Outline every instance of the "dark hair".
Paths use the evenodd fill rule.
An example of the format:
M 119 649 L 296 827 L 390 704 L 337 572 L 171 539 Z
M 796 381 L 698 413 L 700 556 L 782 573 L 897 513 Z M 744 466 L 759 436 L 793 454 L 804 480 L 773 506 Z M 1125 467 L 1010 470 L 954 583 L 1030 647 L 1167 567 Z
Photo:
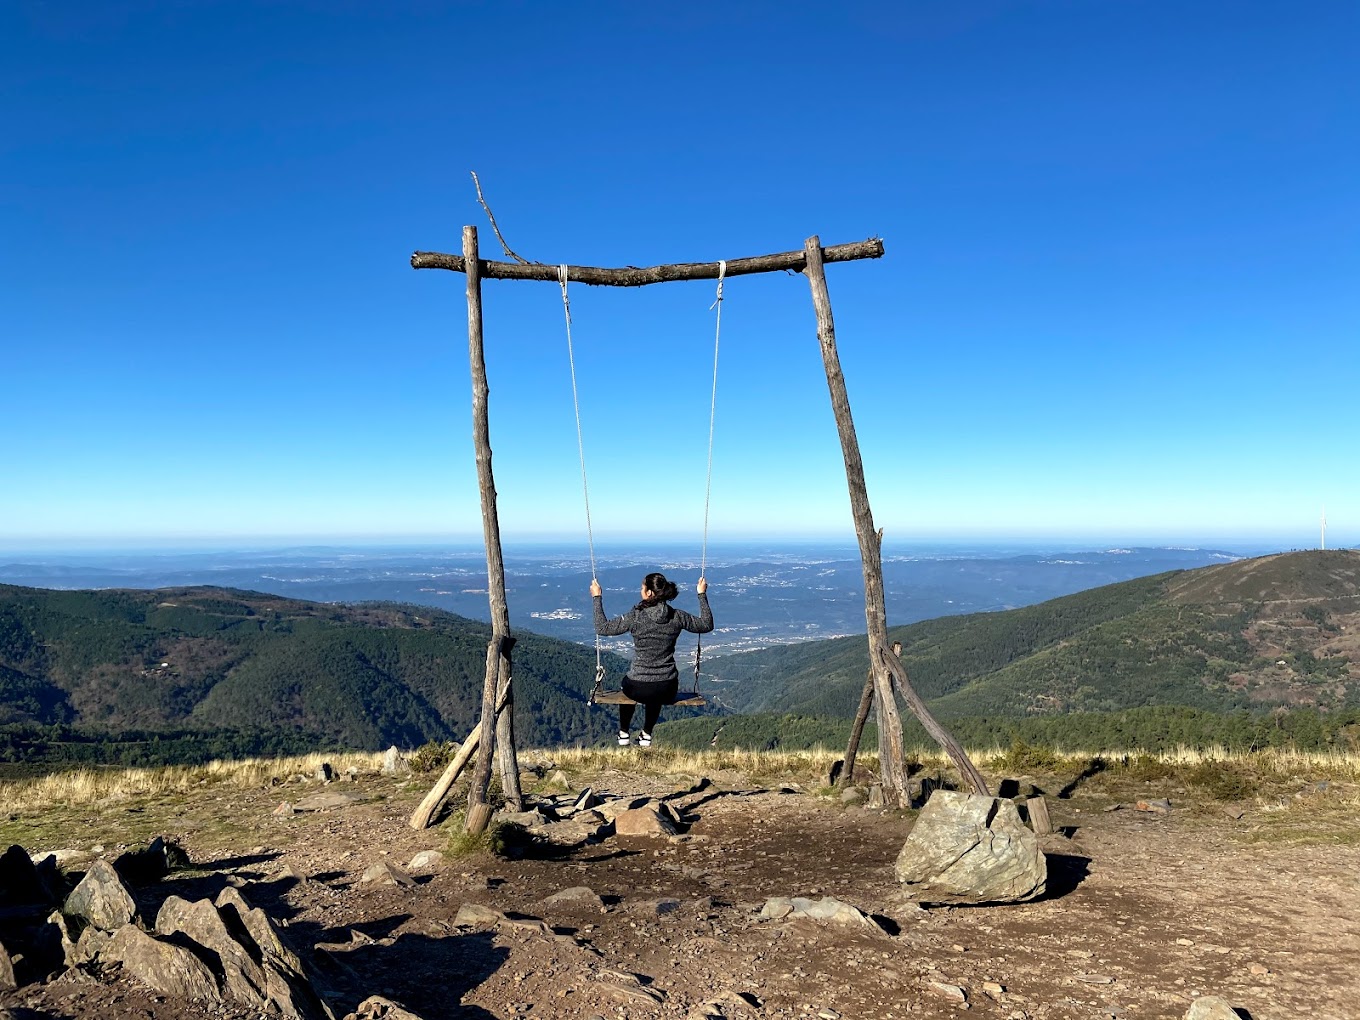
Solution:
M 677 597 L 678 593 L 678 587 L 659 572 L 655 572 L 647 574 L 643 582 L 644 586 L 653 593 L 653 598 L 647 601 L 651 604 L 667 602 Z

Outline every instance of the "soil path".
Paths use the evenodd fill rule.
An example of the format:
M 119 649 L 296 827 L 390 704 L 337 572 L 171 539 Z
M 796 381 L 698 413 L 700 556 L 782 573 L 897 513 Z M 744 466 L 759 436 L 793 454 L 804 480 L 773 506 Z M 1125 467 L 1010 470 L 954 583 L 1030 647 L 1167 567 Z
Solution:
M 1190 812 L 1103 811 L 1098 800 L 1050 800 L 1054 821 L 1072 835 L 1049 837 L 1051 892 L 1043 901 L 1018 906 L 920 909 L 898 897 L 890 867 L 912 825 L 911 815 L 871 812 L 788 788 L 768 788 L 736 775 L 712 775 L 708 788 L 677 796 L 692 780 L 615 774 L 591 778 L 597 793 L 667 795 L 688 824 L 680 837 L 619 837 L 550 854 L 531 850 L 517 860 L 481 855 L 445 860 L 410 889 L 361 883 L 365 868 L 383 859 L 404 866 L 416 852 L 445 844 L 447 833 L 410 831 L 404 823 L 421 790 L 376 777 L 357 784 L 379 797 L 344 809 L 273 819 L 278 790 L 241 795 L 259 845 L 223 846 L 220 833 L 184 814 L 184 842 L 195 860 L 213 862 L 211 870 L 142 891 L 150 906 L 168 894 L 207 896 L 230 880 L 282 922 L 284 936 L 313 967 L 342 1015 L 372 993 L 387 995 L 426 1019 L 538 1017 L 553 1020 L 632 1017 L 877 1018 L 977 1016 L 1041 1020 L 1180 1018 L 1197 995 L 1223 995 L 1253 1019 L 1360 1017 L 1360 850 L 1354 846 L 1252 846 L 1241 841 L 1241 823 Z M 245 1017 L 230 1007 L 204 1010 L 149 994 L 127 983 L 57 981 L 0 996 L 16 1017 Z M 884 918 L 889 931 L 759 917 L 766 897 L 831 895 Z M 469 903 L 499 912 L 460 927 L 457 913 Z M 547 901 L 555 893 L 588 886 L 601 900 Z M 954 1003 L 935 984 L 962 988 L 967 1002 Z

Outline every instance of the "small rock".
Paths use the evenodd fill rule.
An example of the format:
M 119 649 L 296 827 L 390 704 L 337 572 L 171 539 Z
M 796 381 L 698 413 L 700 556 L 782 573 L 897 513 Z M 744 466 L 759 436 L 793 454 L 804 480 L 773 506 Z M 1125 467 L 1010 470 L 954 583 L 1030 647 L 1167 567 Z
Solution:
M 664 813 L 653 803 L 646 806 L 623 811 L 617 814 L 614 819 L 615 831 L 618 836 L 667 836 L 676 834 L 676 828 L 669 816 Z
M 556 789 L 565 792 L 570 792 L 573 788 L 568 778 L 561 769 L 557 769 L 550 774 L 544 781 L 544 789 Z
M 0 944 L 0 991 L 13 991 L 18 987 L 12 958 L 4 946 Z
M 793 912 L 794 908 L 791 900 L 784 897 L 769 897 L 762 908 L 760 914 L 762 918 L 777 920 L 785 918 Z
M 1179 946 L 1190 947 L 1195 945 L 1194 940 L 1182 937 L 1176 939 L 1176 944 Z
M 1103 811 L 1107 813 L 1118 811 L 1122 809 L 1123 805 L 1120 803 L 1115 803 L 1105 807 Z
M 1185 1015 L 1184 1020 L 1240 1020 L 1240 1016 L 1225 998 L 1215 996 L 1207 996 L 1196 999 L 1190 1006 Z
M 1006 987 L 996 982 L 988 981 L 983 983 L 983 991 L 986 996 L 996 1002 L 1001 1002 Z
M 372 865 L 364 871 L 361 877 L 361 883 L 368 884 L 394 885 L 406 888 L 412 888 L 416 884 L 413 878 L 403 870 L 389 863 L 384 861 Z
M 410 772 L 410 766 L 407 757 L 395 745 L 390 747 L 384 754 L 381 771 L 384 775 L 401 775 Z
M 1245 815 L 1245 809 L 1236 805 L 1225 805 L 1223 808 L 1224 814 L 1232 820 L 1241 820 Z
M 601 804 L 601 799 L 595 794 L 591 788 L 587 787 L 580 795 L 571 806 L 569 810 L 571 814 L 592 809 Z
M 335 771 L 330 763 L 322 763 L 318 768 L 315 774 L 315 778 L 324 782 L 330 782 L 334 780 L 336 775 Z
M 553 820 L 555 816 L 551 817 L 538 805 L 522 811 L 516 812 L 501 810 L 495 813 L 494 818 L 497 822 L 529 828 L 545 824 Z
M 885 804 L 882 787 L 880 784 L 874 784 L 870 786 L 866 804 L 866 808 L 870 810 L 880 810 L 884 808 Z
M 840 794 L 840 801 L 843 806 L 850 807 L 855 807 L 864 804 L 866 800 L 865 792 L 860 787 L 848 787 Z
M 417 852 L 408 864 L 408 869 L 413 872 L 423 872 L 435 869 L 443 863 L 444 857 L 439 850 L 428 849 Z
M 945 982 L 931 980 L 927 986 L 933 993 L 949 1001 L 960 1004 L 966 1003 L 967 995 L 963 988 L 957 985 Z
M 1258 963 L 1253 963 L 1250 967 L 1250 973 L 1255 976 L 1264 976 L 1270 974 L 1269 968 L 1262 964 Z
M 1167 798 L 1146 801 L 1141 800 L 1136 803 L 1136 809 L 1143 812 L 1162 814 L 1166 814 L 1170 812 L 1172 808 L 1171 801 Z
M 189 855 L 177 841 L 156 835 L 146 846 L 120 855 L 113 863 L 113 867 L 124 880 L 135 885 L 148 884 L 162 879 L 172 871 L 191 867 Z
M 387 998 L 375 994 L 361 1002 L 353 1013 L 347 1014 L 343 1020 L 422 1020 L 419 1016 Z
M 1074 976 L 1074 980 L 1085 984 L 1104 985 L 1113 984 L 1115 979 L 1110 976 L 1094 973 L 1079 973 Z
M 460 907 L 454 919 L 454 925 L 472 927 L 497 923 L 505 918 L 503 913 L 492 908 L 480 904 L 468 903 Z
M 823 1009 L 818 1012 L 817 1015 L 820 1020 L 841 1020 L 841 1014 L 835 1010 L 829 1009 Z
M 602 898 L 592 889 L 586 886 L 577 886 L 561 890 L 545 898 L 544 903 L 553 905 L 576 904 L 588 907 L 597 911 L 605 907 Z

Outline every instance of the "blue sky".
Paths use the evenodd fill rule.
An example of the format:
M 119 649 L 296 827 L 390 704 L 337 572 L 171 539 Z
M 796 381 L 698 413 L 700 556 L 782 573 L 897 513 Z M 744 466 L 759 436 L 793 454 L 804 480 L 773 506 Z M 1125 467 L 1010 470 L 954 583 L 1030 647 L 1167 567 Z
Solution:
M 1287 546 L 1315 544 L 1323 504 L 1334 544 L 1360 542 L 1359 414 L 1360 9 L 1353 4 L 1111 2 L 772 4 L 19 2 L 0 5 L 0 69 L 6 125 L 0 136 L 1 545 L 476 536 L 479 530 L 461 275 L 408 268 L 413 249 L 458 251 L 461 225 L 478 224 L 486 257 L 500 257 L 467 173 L 476 169 L 510 244 L 531 260 L 606 265 L 712 260 L 883 236 L 885 259 L 828 268 L 840 346 L 877 521 L 894 540 L 1043 536 L 1105 540 L 1217 541 L 1265 537 Z M 701 529 L 713 330 L 711 283 L 572 291 L 595 537 L 695 537 Z M 724 305 L 711 527 L 716 536 L 848 534 L 851 518 L 805 279 L 775 274 L 731 280 Z M 561 302 L 555 284 L 487 281 L 484 290 L 493 441 L 502 527 L 509 537 L 584 535 Z

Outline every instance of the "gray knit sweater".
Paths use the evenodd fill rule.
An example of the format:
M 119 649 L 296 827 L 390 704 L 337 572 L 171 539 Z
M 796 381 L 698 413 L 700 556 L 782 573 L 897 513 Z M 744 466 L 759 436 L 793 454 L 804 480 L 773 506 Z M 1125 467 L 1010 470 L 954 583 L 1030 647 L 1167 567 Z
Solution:
M 609 620 L 604 613 L 602 596 L 594 596 L 594 625 L 597 635 L 615 636 L 631 632 L 635 646 L 635 656 L 628 674 L 637 683 L 660 683 L 678 682 L 678 671 L 675 660 L 675 648 L 679 634 L 683 631 L 699 634 L 711 632 L 715 626 L 706 593 L 698 595 L 700 614 L 697 618 L 666 603 L 660 603 L 648 606 L 640 603 L 624 615 Z

